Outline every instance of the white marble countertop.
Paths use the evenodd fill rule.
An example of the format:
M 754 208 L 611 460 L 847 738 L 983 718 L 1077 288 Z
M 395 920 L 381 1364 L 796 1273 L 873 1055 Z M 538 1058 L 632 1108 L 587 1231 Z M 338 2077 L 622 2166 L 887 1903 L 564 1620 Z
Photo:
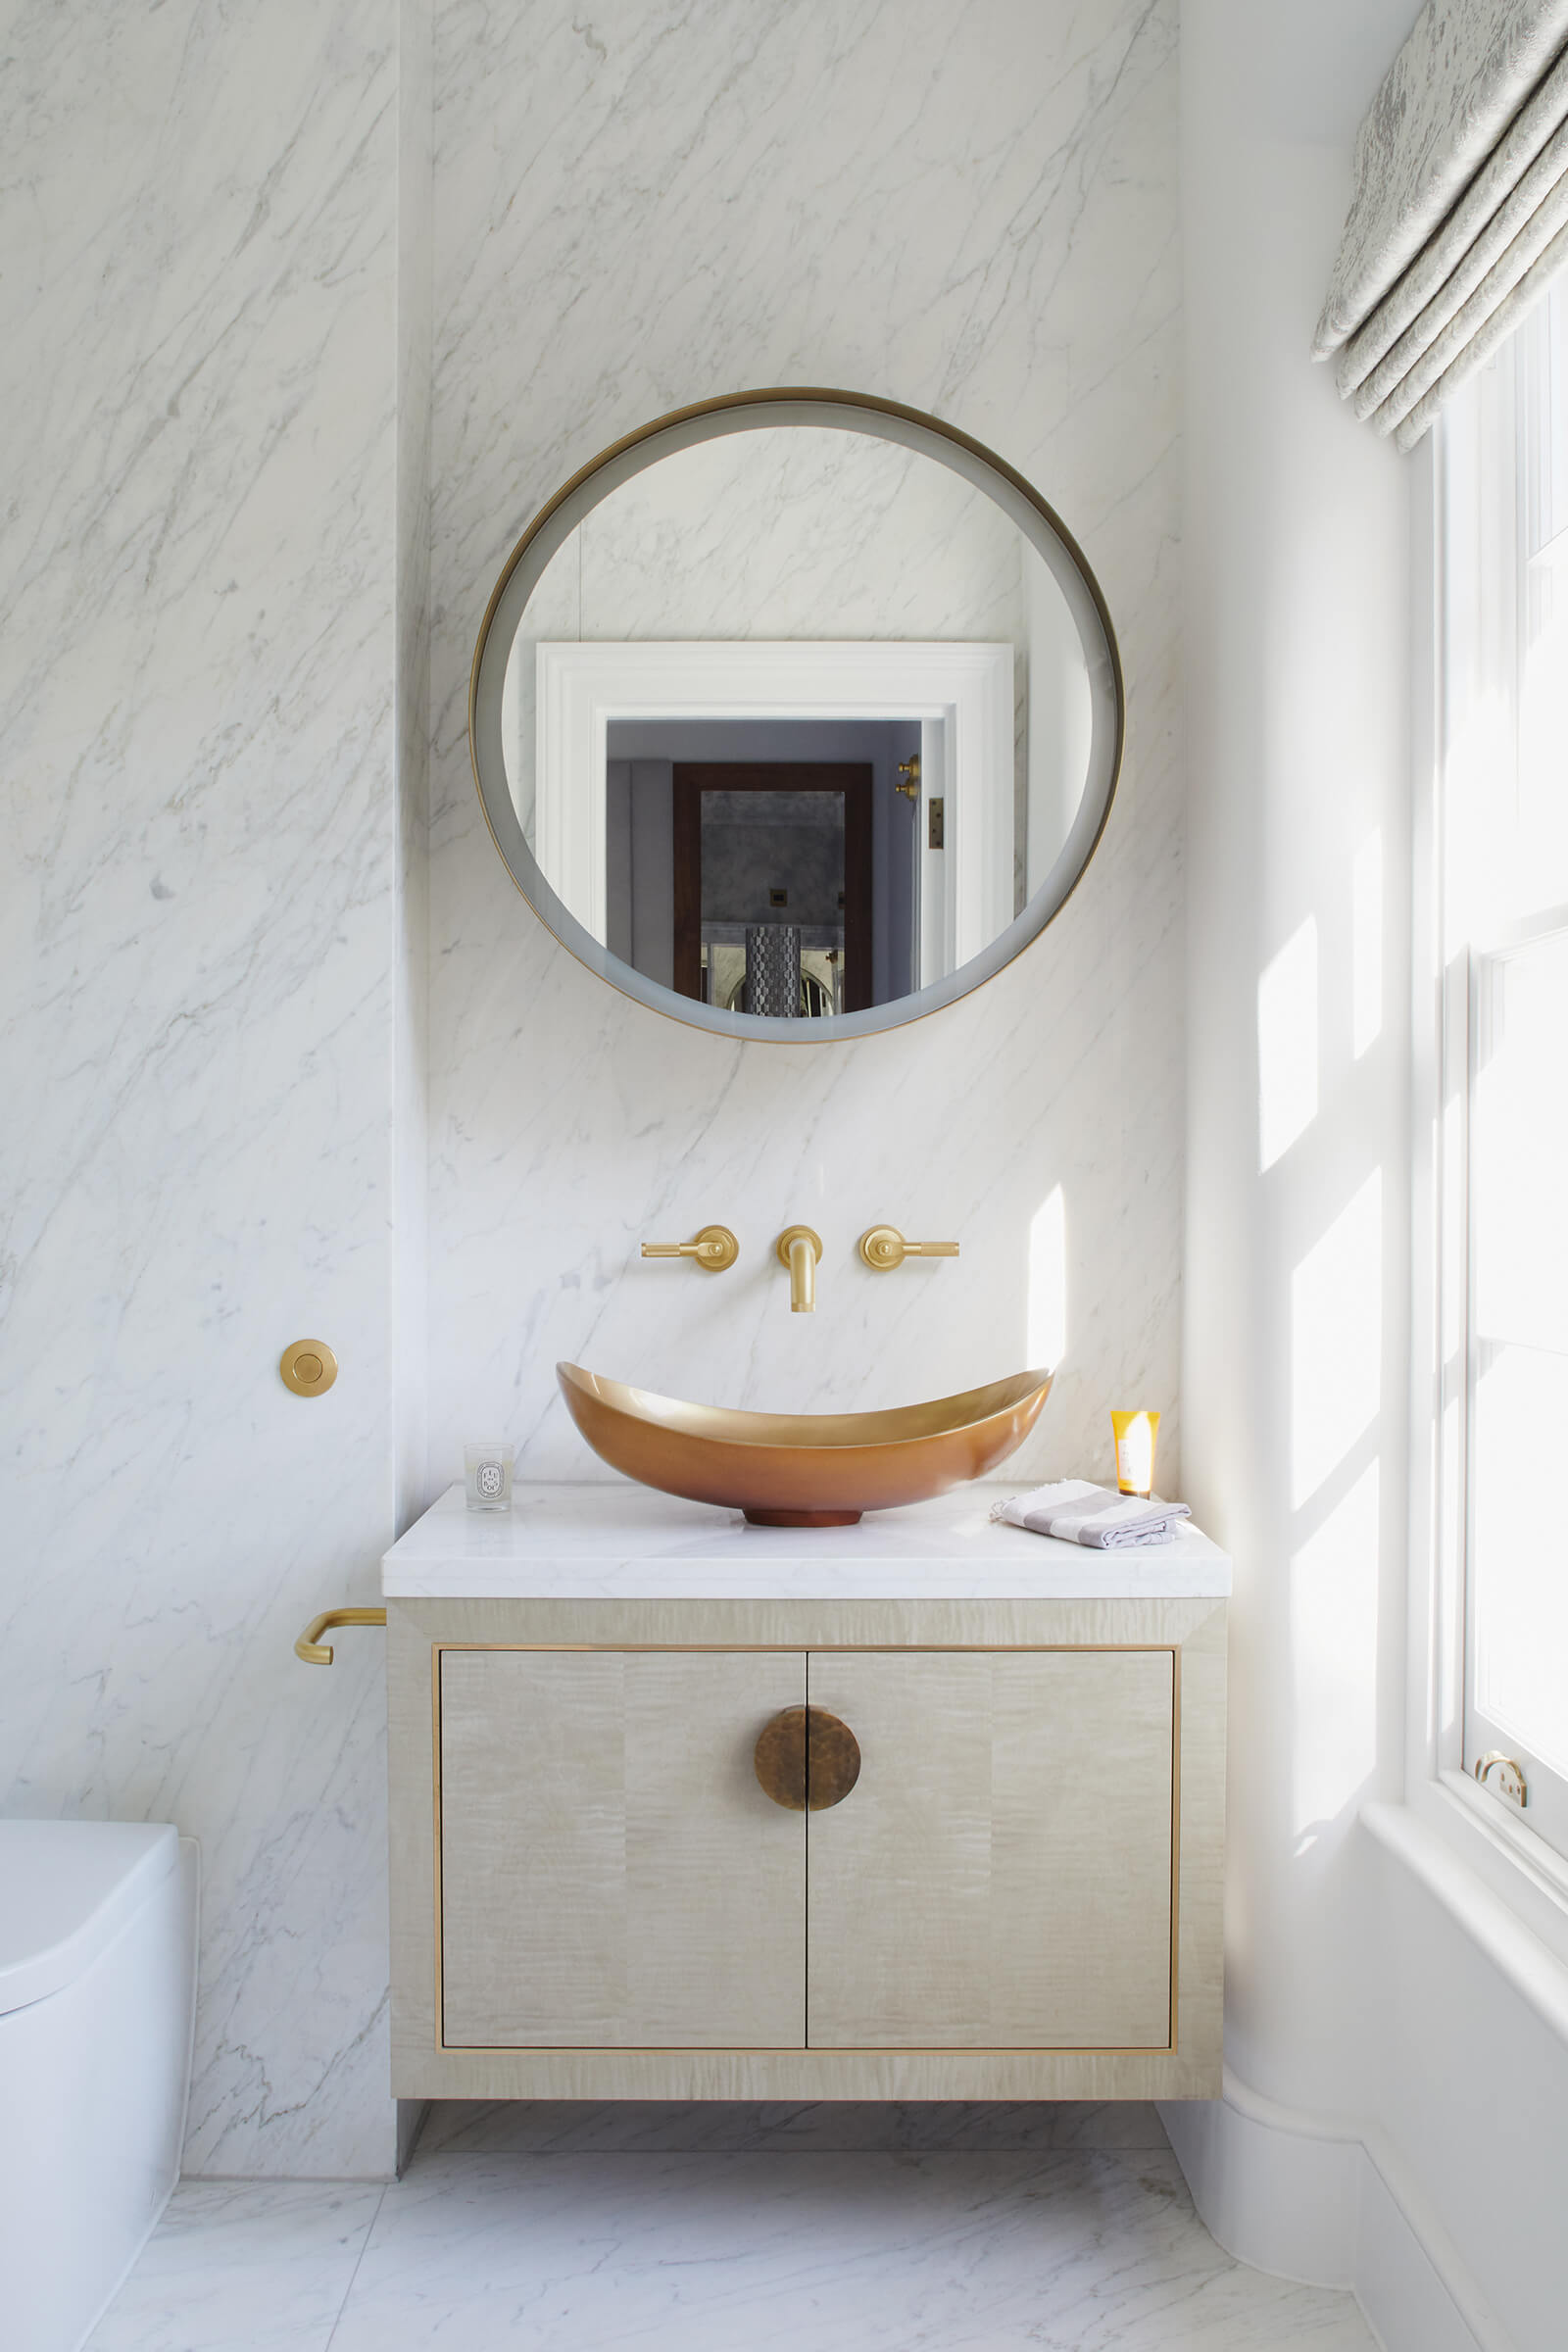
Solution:
M 854 1599 L 1223 1597 L 1231 1592 L 1230 1558 L 1191 1524 L 1168 1545 L 1100 1551 L 989 1522 L 990 1507 L 1014 1489 L 1004 1483 L 977 1484 L 920 1505 L 872 1513 L 851 1528 L 800 1530 L 751 1527 L 739 1512 L 689 1502 L 627 1482 L 517 1486 L 510 1514 L 466 1511 L 462 1484 L 452 1486 L 383 1557 L 381 1590 L 388 1598 L 729 1598 Z

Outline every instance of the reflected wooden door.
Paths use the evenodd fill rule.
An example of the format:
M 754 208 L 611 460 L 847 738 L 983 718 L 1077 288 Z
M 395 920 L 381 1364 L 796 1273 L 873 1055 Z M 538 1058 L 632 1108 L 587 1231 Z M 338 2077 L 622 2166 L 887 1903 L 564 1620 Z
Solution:
M 679 994 L 701 1000 L 704 901 L 703 870 L 703 799 L 710 794 L 837 794 L 844 800 L 843 850 L 844 1008 L 848 1011 L 868 1008 L 872 1000 L 873 769 L 868 762 L 675 762 L 673 767 L 674 987 Z M 772 918 L 789 922 L 791 910 L 780 908 Z M 768 919 L 760 906 L 758 919 Z

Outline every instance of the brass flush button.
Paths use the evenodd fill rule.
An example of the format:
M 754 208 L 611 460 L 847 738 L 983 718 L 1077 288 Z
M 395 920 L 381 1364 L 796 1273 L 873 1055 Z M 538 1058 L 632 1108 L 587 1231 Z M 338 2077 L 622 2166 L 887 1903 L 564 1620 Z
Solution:
M 338 1366 L 334 1351 L 323 1342 L 307 1339 L 290 1345 L 283 1352 L 279 1364 L 280 1375 L 284 1383 L 294 1394 L 305 1396 L 315 1396 L 324 1394 L 336 1381 Z

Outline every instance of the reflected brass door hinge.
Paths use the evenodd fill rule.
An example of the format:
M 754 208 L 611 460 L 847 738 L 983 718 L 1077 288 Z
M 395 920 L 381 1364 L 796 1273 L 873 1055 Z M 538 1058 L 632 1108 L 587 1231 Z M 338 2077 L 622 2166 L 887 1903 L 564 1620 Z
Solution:
M 944 816 L 945 803 L 943 797 L 934 797 L 928 804 L 928 847 L 933 850 L 941 850 L 944 846 Z

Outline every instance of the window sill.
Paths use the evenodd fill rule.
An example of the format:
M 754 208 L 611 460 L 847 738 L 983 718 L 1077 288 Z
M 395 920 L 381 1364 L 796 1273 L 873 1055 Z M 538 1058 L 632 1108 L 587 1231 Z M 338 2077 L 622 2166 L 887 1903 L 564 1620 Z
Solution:
M 1510 1873 L 1521 1874 L 1528 1887 L 1551 1906 L 1552 1919 L 1560 1918 L 1568 1931 L 1568 1861 L 1532 1827 L 1530 1817 L 1481 1789 L 1472 1778 L 1453 1768 L 1444 1768 L 1438 1773 L 1439 1792 L 1446 1811 L 1455 1814 L 1463 1833 L 1483 1838 L 1490 1853 L 1496 1855 Z M 1568 1961 L 1567 1941 L 1562 1956 Z
M 1376 1802 L 1363 1805 L 1360 1818 L 1373 1838 L 1417 1877 L 1546 2026 L 1568 2045 L 1568 1899 L 1499 1839 L 1491 1825 L 1473 1820 L 1470 1804 L 1441 1783 L 1429 1783 L 1426 1807 Z

